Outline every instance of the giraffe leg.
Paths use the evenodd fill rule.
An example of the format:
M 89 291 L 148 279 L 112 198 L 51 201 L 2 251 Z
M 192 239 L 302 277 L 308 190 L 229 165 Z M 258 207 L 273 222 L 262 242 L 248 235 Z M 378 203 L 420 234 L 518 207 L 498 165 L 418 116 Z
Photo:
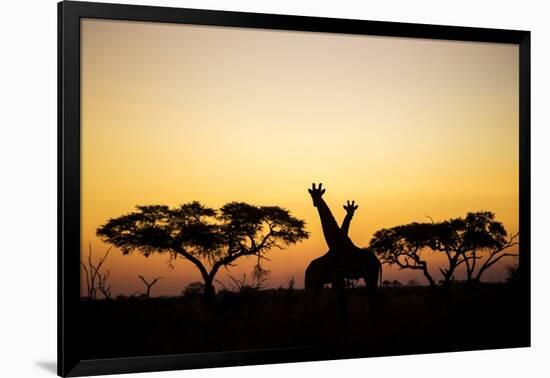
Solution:
M 381 297 L 379 290 L 378 284 L 380 277 L 381 272 L 379 260 L 375 258 L 369 258 L 366 262 L 366 274 L 364 278 L 363 278 L 367 287 L 368 298 L 371 303 L 375 305 L 379 304 Z

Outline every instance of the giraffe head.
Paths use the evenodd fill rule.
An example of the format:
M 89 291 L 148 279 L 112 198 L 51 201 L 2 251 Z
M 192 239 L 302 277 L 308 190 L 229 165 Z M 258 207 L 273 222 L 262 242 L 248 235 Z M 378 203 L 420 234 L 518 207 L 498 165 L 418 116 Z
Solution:
M 307 189 L 310 194 L 312 198 L 314 207 L 317 207 L 320 202 L 322 198 L 322 196 L 325 192 L 325 189 L 322 188 L 322 183 L 319 184 L 317 188 L 313 182 L 311 189 Z
M 355 211 L 358 209 L 358 205 L 355 205 L 355 201 L 351 201 L 351 203 L 348 199 L 347 204 L 343 205 L 344 210 L 345 209 L 348 216 L 353 216 Z

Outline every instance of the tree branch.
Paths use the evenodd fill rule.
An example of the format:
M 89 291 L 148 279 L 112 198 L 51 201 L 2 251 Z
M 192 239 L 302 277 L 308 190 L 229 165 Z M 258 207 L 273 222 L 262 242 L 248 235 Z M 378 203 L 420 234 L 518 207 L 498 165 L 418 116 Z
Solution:
M 172 250 L 176 253 L 181 255 L 195 265 L 199 270 L 203 278 L 207 278 L 209 274 L 203 263 L 197 258 L 191 254 L 187 252 L 184 248 L 178 247 L 176 247 Z

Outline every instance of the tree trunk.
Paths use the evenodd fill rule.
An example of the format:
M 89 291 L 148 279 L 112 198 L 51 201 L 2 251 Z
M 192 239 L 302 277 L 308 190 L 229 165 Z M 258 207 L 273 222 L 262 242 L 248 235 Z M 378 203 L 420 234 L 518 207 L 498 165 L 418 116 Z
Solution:
M 471 265 L 470 264 L 468 260 L 466 255 L 462 256 L 464 257 L 467 269 L 466 268 L 467 274 L 467 282 L 468 286 L 473 286 L 475 285 L 477 280 L 475 278 L 474 280 L 474 275 L 477 259 L 477 255 L 475 247 L 472 251 L 472 257 L 473 257 Z
M 473 273 L 475 266 L 476 265 L 472 265 L 475 263 L 475 256 L 474 254 L 474 259 L 471 267 L 466 255 L 463 255 L 464 261 L 465 259 L 466 269 L 466 282 L 469 287 L 472 286 L 472 281 Z
M 424 275 L 428 281 L 429 283 L 430 288 L 434 288 L 436 287 L 436 283 L 435 282 L 429 273 L 426 267 L 423 270 Z
M 215 293 L 215 289 L 213 285 L 213 280 L 214 276 L 210 275 L 212 276 L 205 277 L 204 280 L 204 296 L 209 299 L 213 298 L 213 297 Z
M 444 278 L 443 280 L 442 287 L 447 288 L 449 288 L 454 280 L 454 272 L 456 268 L 456 261 L 450 261 L 450 265 L 448 270 L 440 269 L 441 273 L 442 273 Z
M 467 275 L 466 278 L 466 282 L 468 286 L 472 286 L 473 285 L 472 272 L 468 270 L 466 271 Z
M 451 285 L 454 279 L 452 273 L 450 274 L 444 275 L 444 278 L 442 283 L 441 286 L 446 289 L 450 288 Z

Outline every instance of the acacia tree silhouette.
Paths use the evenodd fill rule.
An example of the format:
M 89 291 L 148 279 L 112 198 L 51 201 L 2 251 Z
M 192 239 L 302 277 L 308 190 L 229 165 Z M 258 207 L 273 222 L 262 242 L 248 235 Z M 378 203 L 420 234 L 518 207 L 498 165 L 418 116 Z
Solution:
M 463 223 L 458 231 L 459 245 L 466 264 L 467 282 L 473 284 L 480 282 L 483 275 L 488 269 L 503 258 L 508 257 L 517 257 L 518 253 L 512 253 L 508 252 L 511 247 L 518 245 L 517 239 L 520 233 L 513 234 L 509 237 L 502 223 L 496 221 L 494 213 L 490 212 L 478 212 L 476 213 L 468 213 L 465 218 L 460 220 Z M 480 264 L 476 274 L 476 263 L 480 260 Z
M 163 205 L 137 206 L 137 211 L 109 220 L 97 229 L 96 233 L 103 241 L 120 248 L 125 255 L 137 250 L 147 257 L 153 253 L 167 253 L 170 257 L 169 263 L 178 257 L 186 258 L 198 269 L 204 282 L 204 294 L 211 297 L 214 293 L 213 281 L 220 268 L 230 266 L 239 258 L 245 256 L 257 256 L 256 272 L 264 272 L 260 265 L 267 252 L 274 248 L 282 249 L 308 237 L 304 221 L 293 217 L 288 210 L 275 206 L 256 206 L 240 202 L 232 202 L 225 205 L 218 210 L 205 206 L 195 201 L 173 208 Z
M 469 284 L 476 284 L 488 269 L 503 258 L 517 256 L 517 253 L 510 253 L 509 249 L 517 244 L 518 233 L 509 237 L 502 223 L 496 221 L 494 213 L 485 211 L 468 213 L 464 218 L 454 218 L 440 222 L 422 223 L 413 223 L 380 230 L 375 233 L 368 247 L 381 257 L 382 262 L 391 265 L 396 265 L 403 269 L 412 269 L 421 270 L 432 288 L 436 283 L 429 271 L 427 262 L 423 257 L 423 252 L 427 250 L 444 253 L 447 258 L 448 265 L 439 269 L 443 277 L 441 285 L 447 287 L 453 282 L 456 270 L 461 264 L 465 264 L 466 277 Z
M 519 234 L 517 233 L 509 237 L 502 223 L 495 220 L 495 213 L 486 211 L 470 212 L 464 218 L 460 217 L 437 223 L 432 221 L 434 228 L 434 234 L 427 246 L 433 250 L 445 253 L 449 262 L 449 267 L 439 269 L 443 276 L 442 286 L 448 286 L 454 281 L 454 273 L 459 265 L 465 263 L 466 281 L 470 285 L 480 282 L 482 275 L 492 266 L 504 257 L 519 256 L 515 253 L 508 253 L 509 249 L 518 244 L 516 240 Z M 475 274 L 477 265 L 479 268 Z

